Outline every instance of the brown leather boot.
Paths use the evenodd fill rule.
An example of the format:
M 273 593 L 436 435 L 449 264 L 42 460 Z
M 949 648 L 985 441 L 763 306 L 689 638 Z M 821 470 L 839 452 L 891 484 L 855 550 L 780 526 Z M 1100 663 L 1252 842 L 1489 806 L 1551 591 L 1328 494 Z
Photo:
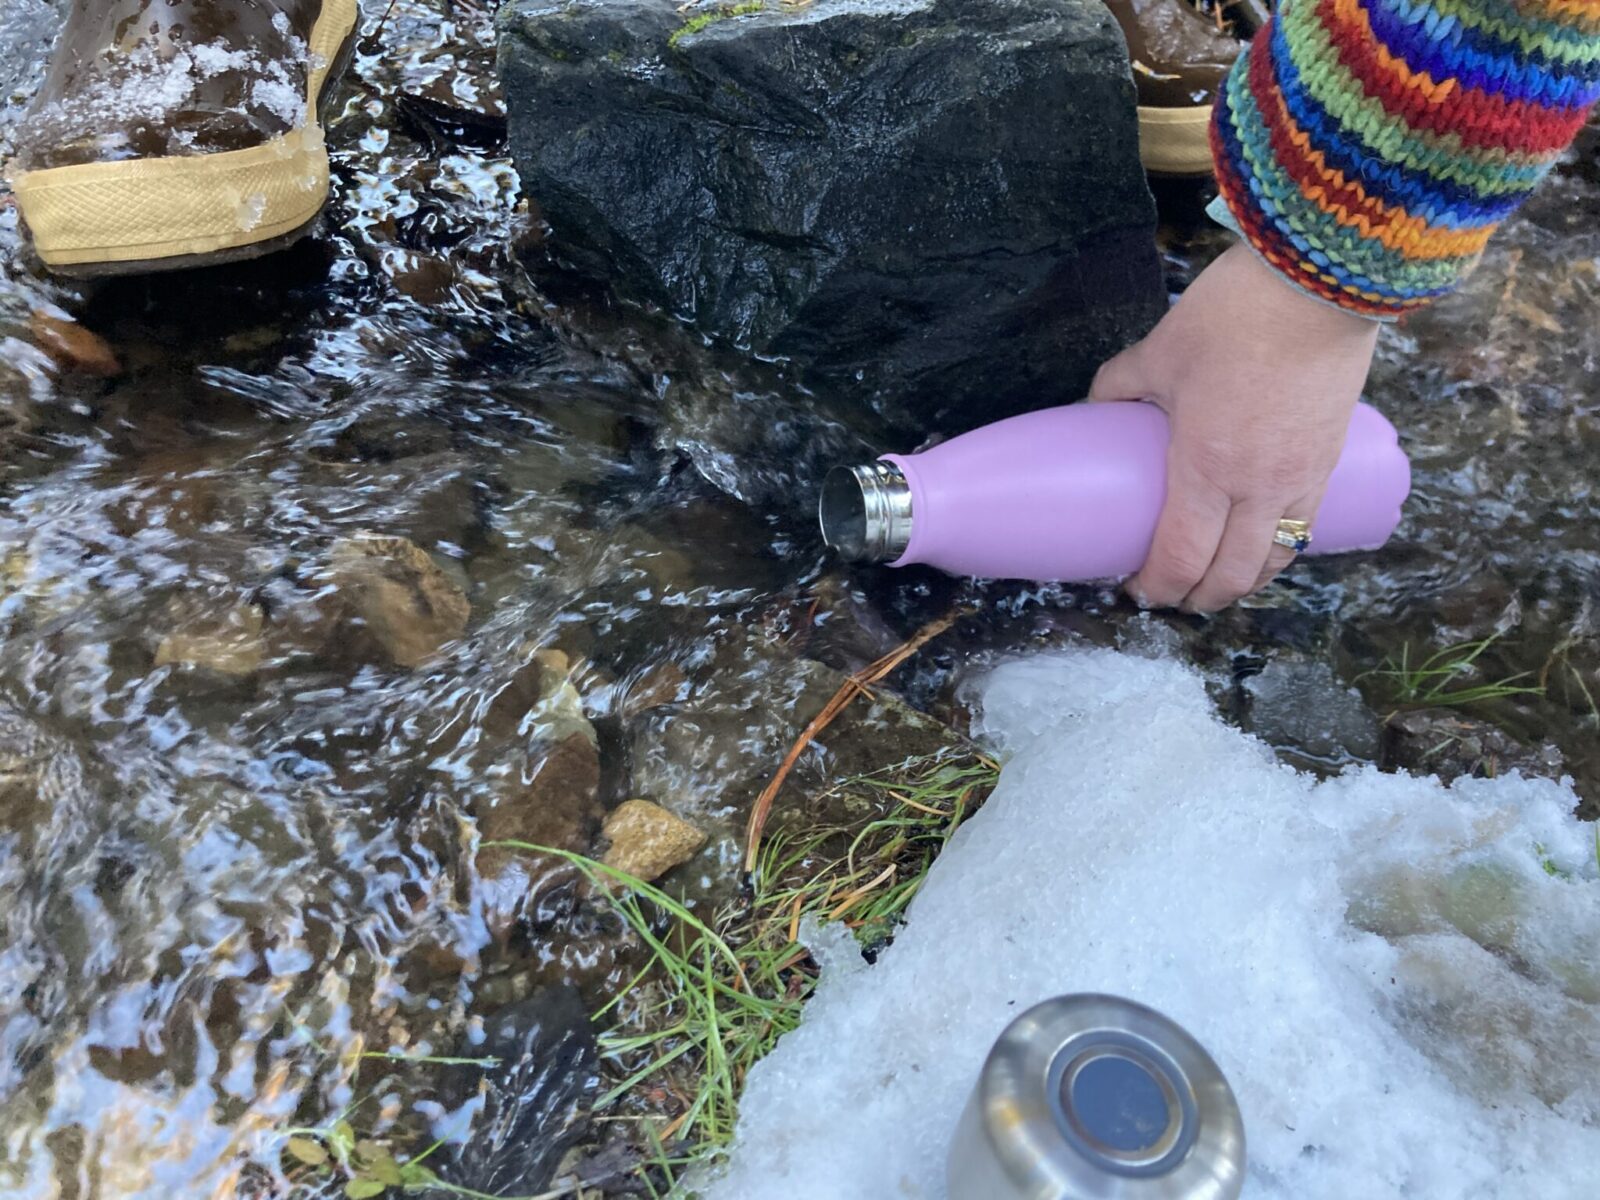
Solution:
M 38 96 L 17 131 L 17 155 L 8 168 L 17 202 L 40 259 L 51 269 L 74 274 L 107 274 L 178 268 L 253 257 L 297 239 L 315 221 L 328 197 L 329 170 L 320 109 L 355 40 L 359 0 L 74 0 Z
M 1210 112 L 1217 90 L 1243 47 L 1237 35 L 1248 36 L 1267 14 L 1266 0 L 1215 0 L 1224 14 L 1220 21 L 1203 14 L 1187 0 L 1105 0 L 1127 40 L 1138 95 L 1141 157 L 1147 170 L 1158 174 L 1208 174 L 1212 168 L 1208 134 Z

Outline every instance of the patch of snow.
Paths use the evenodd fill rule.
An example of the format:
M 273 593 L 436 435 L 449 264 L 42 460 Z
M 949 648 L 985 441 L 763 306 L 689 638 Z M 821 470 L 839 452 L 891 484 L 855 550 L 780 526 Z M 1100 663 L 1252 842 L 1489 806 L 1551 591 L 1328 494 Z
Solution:
M 1405 1196 L 1484 1200 L 1592 1198 L 1600 1149 L 1600 897 L 1592 828 L 1573 819 L 1574 795 L 1564 784 L 1517 778 L 1439 782 L 1360 769 L 1321 783 L 1277 763 L 1262 744 L 1217 720 L 1195 673 L 1172 663 L 1095 650 L 1009 662 L 981 683 L 979 731 L 1010 756 L 996 793 L 938 860 L 898 939 L 871 968 L 842 965 L 838 935 L 827 935 L 823 979 L 802 1023 L 751 1073 L 730 1164 L 703 1192 L 709 1199 L 939 1200 L 948 1141 L 986 1051 L 1015 1014 L 1055 994 L 1100 990 L 1130 997 L 1170 1014 L 1206 1045 L 1230 1079 L 1242 1105 L 1250 1148 L 1246 1200 Z
M 272 70 L 256 80 L 251 87 L 251 101 L 254 106 L 271 113 L 287 126 L 293 128 L 299 125 L 306 111 L 307 102 L 304 90 L 291 81 L 281 66 L 273 63 Z
M 253 57 L 249 52 L 241 50 L 231 50 L 223 46 L 212 44 L 198 44 L 189 48 L 189 55 L 200 77 L 214 77 L 228 71 L 248 67 Z

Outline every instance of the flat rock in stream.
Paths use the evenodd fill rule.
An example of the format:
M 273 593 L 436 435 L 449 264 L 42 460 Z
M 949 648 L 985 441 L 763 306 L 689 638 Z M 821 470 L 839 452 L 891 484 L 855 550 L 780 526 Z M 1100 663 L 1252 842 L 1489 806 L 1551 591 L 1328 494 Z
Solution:
M 160 640 L 154 658 L 155 667 L 173 665 L 204 670 L 228 677 L 239 678 L 251 675 L 261 667 L 265 653 L 262 610 L 255 604 L 236 604 L 219 612 L 182 614 L 175 629 Z
M 511 841 L 587 853 L 602 823 L 601 766 L 597 733 L 583 712 L 583 702 L 572 679 L 576 666 L 559 650 L 543 649 L 533 652 L 519 682 L 500 697 L 507 702 L 496 723 L 536 729 L 538 745 L 531 753 L 521 749 L 484 771 L 476 783 L 474 811 L 480 842 Z M 477 852 L 476 863 L 487 888 L 486 900 L 493 926 L 503 929 L 556 865 L 529 851 L 486 845 Z
M 1379 755 L 1379 720 L 1354 688 L 1341 681 L 1324 661 L 1284 658 L 1268 663 L 1263 670 L 1243 681 L 1242 689 L 1249 701 L 1243 726 L 1280 751 L 1286 751 L 1306 761 L 1300 765 L 1316 764 L 1329 769 L 1371 761 Z
M 524 186 L 550 224 L 554 255 L 638 302 L 655 305 L 730 343 L 800 362 L 812 382 L 896 408 L 909 403 L 924 424 L 948 429 L 1083 394 L 1098 363 L 1146 331 L 1167 301 L 1153 243 L 1154 207 L 1139 164 L 1133 88 L 1123 38 L 1099 0 L 828 0 L 682 9 L 674 0 L 518 0 L 501 10 L 500 66 L 511 120 L 511 144 Z

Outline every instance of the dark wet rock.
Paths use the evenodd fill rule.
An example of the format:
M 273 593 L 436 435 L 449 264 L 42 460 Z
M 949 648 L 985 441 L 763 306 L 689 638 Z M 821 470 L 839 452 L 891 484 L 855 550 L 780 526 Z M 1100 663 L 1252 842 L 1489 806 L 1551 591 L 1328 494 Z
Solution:
M 461 1057 L 490 1057 L 500 1061 L 486 1073 L 480 1068 L 456 1068 L 447 1097 L 457 1106 L 482 1093 L 483 1103 L 467 1138 L 441 1176 L 452 1185 L 488 1195 L 525 1196 L 545 1193 L 564 1156 L 588 1133 L 592 1105 L 600 1084 L 598 1050 L 581 995 L 571 987 L 546 987 L 488 1017 L 482 1042 L 467 1041 L 458 1049 Z
M 478 471 L 469 457 L 453 449 L 433 449 L 440 439 L 437 431 L 425 429 L 390 429 L 374 422 L 320 451 L 313 479 L 320 492 L 316 503 L 331 514 L 343 512 L 353 494 L 381 498 L 381 507 L 372 525 L 390 535 L 405 537 L 426 551 L 457 555 L 465 547 L 475 547 L 483 533 L 483 492 Z
M 955 427 L 1083 393 L 1098 363 L 1149 328 L 1167 302 L 1153 246 L 1154 209 L 1139 163 L 1133 91 L 1121 36 L 1099 0 L 908 0 L 889 4 L 833 0 L 706 20 L 668 0 L 522 0 L 502 10 L 500 58 L 513 150 L 524 184 L 552 227 L 552 253 L 635 300 L 660 307 L 727 341 L 798 362 L 825 388 L 915 406 L 924 424 Z
M 1324 661 L 1276 660 L 1244 680 L 1241 686 L 1246 698 L 1244 726 L 1273 747 L 1324 765 L 1337 766 L 1376 760 L 1378 754 L 1380 721 L 1356 690 L 1341 681 Z
M 1394 713 L 1383 726 L 1380 765 L 1386 770 L 1401 770 L 1434 775 L 1447 782 L 1461 776 L 1498 777 L 1516 769 L 1528 776 L 1559 777 L 1563 769 L 1563 757 L 1555 745 L 1529 745 L 1497 726 L 1450 709 L 1434 708 Z
M 688 691 L 688 679 L 681 667 L 669 660 L 647 668 L 638 674 L 627 686 L 621 704 L 622 715 L 626 718 L 634 717 L 651 709 L 658 708 L 684 699 Z
M 437 305 L 446 302 L 458 279 L 453 265 L 446 257 L 398 247 L 387 250 L 379 256 L 381 266 L 391 279 L 397 291 L 421 304 Z
M 607 815 L 601 834 L 609 843 L 603 859 L 605 865 L 648 882 L 654 881 L 674 868 L 690 860 L 705 843 L 706 835 L 695 826 L 659 806 L 643 800 L 628 800 Z
M 486 770 L 478 781 L 472 805 L 480 842 L 513 841 L 588 854 L 592 848 L 604 814 L 601 798 L 602 777 L 598 735 L 583 711 L 583 699 L 573 680 L 579 672 L 561 650 L 544 649 L 534 652 L 504 701 L 498 726 L 506 728 L 532 688 L 533 696 L 514 724 L 536 743 L 532 752 L 518 751 Z M 487 845 L 477 852 L 476 864 L 485 886 L 485 908 L 492 928 L 504 934 L 518 917 L 536 912 L 547 893 L 571 885 L 575 873 L 563 864 L 528 851 Z
M 197 536 L 220 513 L 219 472 L 208 457 L 191 446 L 157 450 L 140 457 L 130 474 L 128 499 L 111 510 L 111 518 L 122 535 L 150 537 L 158 530 L 183 538 Z
M 470 604 L 461 590 L 419 546 L 403 537 L 361 536 L 335 542 L 328 559 L 327 579 L 362 628 L 392 662 L 401 667 L 414 667 L 438 652 L 442 646 L 463 634 L 470 612 Z
M 507 139 L 507 125 L 503 113 L 465 107 L 425 95 L 403 93 L 394 100 L 397 113 L 408 129 L 431 144 L 437 154 L 446 154 L 463 147 L 482 150 L 502 150 Z
M 490 701 L 483 719 L 485 735 L 495 739 L 506 739 L 514 736 L 526 717 L 540 702 L 550 671 L 537 656 L 531 655 L 522 664 L 514 669 Z
M 792 610 L 782 615 L 789 621 L 796 636 L 802 637 L 805 655 L 847 672 L 859 670 L 893 650 L 903 639 L 887 622 L 878 607 L 855 578 L 842 574 L 829 574 L 799 596 Z

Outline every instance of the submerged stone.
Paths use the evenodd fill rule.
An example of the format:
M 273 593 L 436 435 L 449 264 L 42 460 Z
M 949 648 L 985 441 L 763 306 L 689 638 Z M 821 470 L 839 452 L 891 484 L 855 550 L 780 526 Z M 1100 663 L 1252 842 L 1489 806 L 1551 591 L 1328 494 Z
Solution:
M 511 122 L 511 145 L 524 185 L 552 227 L 549 251 L 634 300 L 661 308 L 728 342 L 800 362 L 812 384 L 861 396 L 892 410 L 909 403 L 923 424 L 953 428 L 1083 394 L 1098 364 L 1145 331 L 1166 307 L 1153 241 L 1154 207 L 1139 162 L 1133 86 L 1122 36 L 1099 0 L 835 0 L 686 11 L 670 0 L 519 0 L 501 13 L 500 65 Z
M 119 375 L 123 368 L 116 353 L 103 337 L 70 320 L 40 310 L 33 313 L 30 322 L 30 330 L 37 345 L 64 369 L 107 378 Z
M 262 610 L 255 604 L 237 604 L 220 613 L 188 614 L 179 626 L 162 638 L 155 653 L 154 665 L 158 667 L 170 665 L 204 669 L 229 677 L 247 677 L 260 669 L 265 653 Z
M 490 1015 L 484 1022 L 482 1040 L 465 1038 L 459 1052 L 463 1057 L 493 1059 L 496 1064 L 487 1074 L 476 1067 L 452 1067 L 445 1095 L 455 1106 L 480 1105 L 469 1136 L 454 1150 L 444 1175 L 451 1187 L 489 1195 L 523 1196 L 545 1192 L 564 1156 L 588 1131 L 592 1105 L 600 1083 L 598 1050 L 584 1001 L 572 987 L 547 987 Z
M 495 726 L 532 742 L 533 750 L 516 750 L 482 772 L 473 806 L 480 846 L 476 856 L 476 867 L 484 885 L 485 914 L 496 933 L 506 932 L 515 918 L 538 906 L 542 896 L 573 881 L 575 873 L 562 861 L 531 851 L 490 844 L 497 842 L 515 842 L 589 854 L 605 813 L 601 800 L 602 769 L 597 732 L 584 712 L 582 697 L 573 679 L 579 668 L 561 651 L 545 647 L 533 651 L 511 686 L 497 698 Z
M 462 635 L 470 615 L 470 603 L 462 592 L 418 545 L 400 537 L 363 536 L 340 540 L 330 551 L 328 573 L 335 588 L 387 656 L 398 666 L 412 668 L 436 653 L 444 644 Z
M 626 722 L 625 733 L 634 793 L 648 796 L 717 837 L 742 838 L 750 807 L 811 721 L 848 682 L 850 675 L 796 654 L 754 629 L 732 633 L 705 665 L 685 701 L 639 713 Z M 880 687 L 854 701 L 812 740 L 796 762 L 772 810 L 769 831 L 849 825 L 876 816 L 857 790 L 834 787 L 840 780 L 882 772 L 912 761 L 972 751 L 972 744 L 965 736 Z
M 600 822 L 600 760 L 592 733 L 574 732 L 541 754 L 535 765 L 522 769 L 511 763 L 501 780 L 491 787 L 491 799 L 477 814 L 478 831 L 483 842 L 513 841 L 565 850 L 586 850 Z M 490 877 L 501 876 L 509 865 L 528 862 L 527 853 L 491 846 L 478 852 L 479 871 Z

